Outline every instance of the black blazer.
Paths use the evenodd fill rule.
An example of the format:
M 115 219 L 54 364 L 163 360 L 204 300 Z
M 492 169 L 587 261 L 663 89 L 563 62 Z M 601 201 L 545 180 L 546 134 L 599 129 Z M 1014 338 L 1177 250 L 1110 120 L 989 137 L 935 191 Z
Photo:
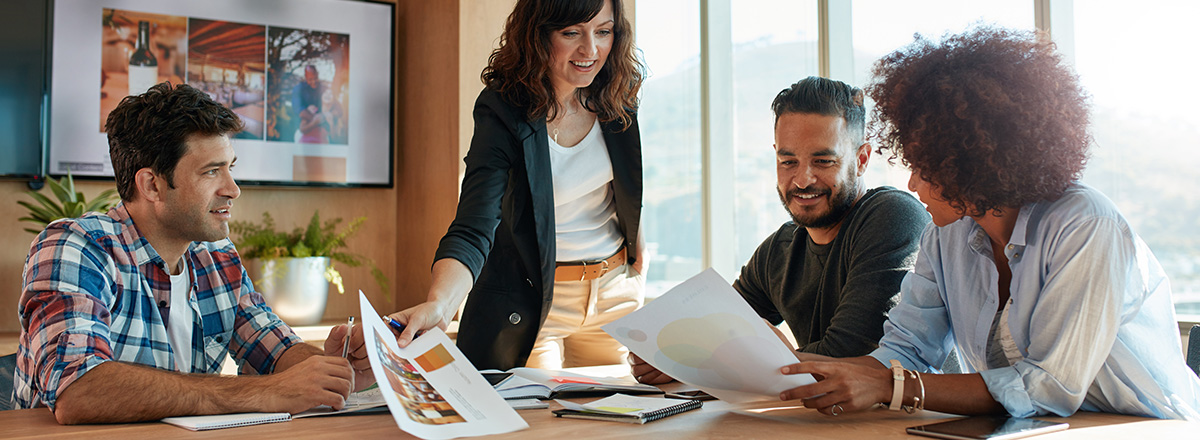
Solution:
M 486 89 L 478 97 L 473 111 L 475 128 L 469 151 L 465 159 L 466 169 L 455 219 L 440 242 L 434 261 L 444 258 L 454 258 L 467 266 L 475 277 L 475 283 L 468 297 L 457 340 L 460 349 L 478 369 L 507 369 L 525 365 L 539 330 L 547 315 L 553 296 L 555 260 L 555 220 L 548 138 L 545 120 L 528 120 L 525 110 L 509 104 L 496 92 Z M 639 128 L 635 117 L 633 124 L 623 132 L 615 121 L 601 124 L 613 168 L 614 201 L 619 224 L 629 250 L 630 262 L 638 256 L 637 241 L 642 201 L 642 166 Z

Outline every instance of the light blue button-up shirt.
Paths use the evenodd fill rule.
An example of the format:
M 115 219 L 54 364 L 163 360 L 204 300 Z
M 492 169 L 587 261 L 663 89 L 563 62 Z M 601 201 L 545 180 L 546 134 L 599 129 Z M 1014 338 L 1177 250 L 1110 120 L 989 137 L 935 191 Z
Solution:
M 901 303 L 891 311 L 880 346 L 871 355 L 885 365 L 892 359 L 899 359 L 907 368 L 930 372 L 942 364 L 950 350 L 957 348 L 965 372 L 980 372 L 993 398 L 1015 417 L 1053 414 L 1063 416 L 1082 410 L 1168 418 L 1200 420 L 1200 380 L 1185 365 L 1168 282 L 1157 260 L 1110 200 L 1094 189 L 1078 183 L 1056 201 L 1034 203 L 1021 208 L 1011 239 L 1004 250 L 1012 273 L 1008 327 L 1023 359 L 1009 367 L 987 370 L 986 361 L 989 330 L 999 304 L 998 277 L 988 235 L 969 216 L 942 228 L 931 224 L 924 231 L 915 268 L 903 281 Z

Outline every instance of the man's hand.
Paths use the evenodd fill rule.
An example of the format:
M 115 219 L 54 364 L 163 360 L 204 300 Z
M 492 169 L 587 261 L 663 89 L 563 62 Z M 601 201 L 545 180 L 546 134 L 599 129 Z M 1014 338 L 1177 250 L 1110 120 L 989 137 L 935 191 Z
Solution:
M 311 356 L 281 372 L 261 377 L 261 382 L 252 385 L 258 388 L 251 391 L 260 403 L 258 411 L 299 413 L 320 405 L 327 405 L 335 409 L 344 408 L 345 400 L 351 392 L 352 378 L 350 363 L 339 356 Z
M 360 391 L 368 387 L 375 382 L 368 355 L 362 325 L 353 326 L 350 337 L 349 346 L 347 352 L 347 357 L 353 370 L 353 391 Z M 347 325 L 342 324 L 332 328 L 324 343 L 324 352 L 326 356 L 332 356 L 341 357 L 343 344 L 346 334 Z
M 893 384 L 890 370 L 882 368 L 875 368 L 854 363 L 842 362 L 808 361 L 781 367 L 782 374 L 812 374 L 818 382 L 786 390 L 779 395 L 781 400 L 801 399 L 805 407 L 812 408 L 828 415 L 835 415 L 833 407 L 836 403 L 840 408 L 839 413 L 870 408 L 876 404 L 890 400 Z
M 674 379 L 647 363 L 635 354 L 630 353 L 629 361 L 631 365 L 631 372 L 638 382 L 648 384 L 654 385 L 666 383 L 673 381 Z
M 404 330 L 397 337 L 397 344 L 402 348 L 406 347 L 420 332 L 436 327 L 446 330 L 453 313 L 448 313 L 444 305 L 437 301 L 429 301 L 390 315 L 388 315 L 405 326 Z

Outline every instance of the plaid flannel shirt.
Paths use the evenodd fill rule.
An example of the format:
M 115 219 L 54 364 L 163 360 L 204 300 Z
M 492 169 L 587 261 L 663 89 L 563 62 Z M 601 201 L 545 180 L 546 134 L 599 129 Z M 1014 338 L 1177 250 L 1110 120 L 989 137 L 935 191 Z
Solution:
M 171 284 L 165 262 L 139 232 L 122 203 L 105 214 L 89 213 L 81 218 L 56 221 L 33 241 L 24 269 L 22 294 L 17 307 L 22 327 L 14 383 L 17 408 L 29 408 L 45 405 L 53 409 L 60 393 L 88 371 L 106 361 L 135 363 L 173 371 L 217 374 L 228 353 L 244 372 L 271 373 L 279 356 L 292 345 L 303 342 L 264 303 L 260 294 L 255 292 L 232 243 L 227 239 L 215 242 L 192 242 L 187 252 L 193 292 L 187 305 L 193 309 L 192 366 L 177 366 L 168 334 Z

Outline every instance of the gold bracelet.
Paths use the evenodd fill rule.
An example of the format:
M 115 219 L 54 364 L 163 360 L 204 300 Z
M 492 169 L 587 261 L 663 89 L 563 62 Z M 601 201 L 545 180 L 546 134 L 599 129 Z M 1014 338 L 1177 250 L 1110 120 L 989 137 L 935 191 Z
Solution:
M 912 405 L 901 405 L 901 409 L 903 409 L 906 413 L 911 414 L 915 413 L 920 401 L 920 396 L 914 395 Z M 905 382 L 911 376 L 912 378 L 916 379 L 916 374 L 914 371 L 905 369 L 904 372 L 905 378 Z
M 925 405 L 926 401 L 925 389 L 923 383 L 923 379 L 918 371 L 914 371 L 919 387 L 920 395 L 919 400 L 914 402 L 914 406 L 916 406 L 918 410 L 924 410 Z
M 925 403 L 925 391 L 922 379 L 918 371 L 905 369 L 904 372 L 906 381 L 909 375 L 910 375 L 917 380 L 918 386 L 918 391 L 916 395 L 914 395 L 912 405 L 902 405 L 901 408 L 908 413 L 912 414 L 919 410 L 923 410 Z

